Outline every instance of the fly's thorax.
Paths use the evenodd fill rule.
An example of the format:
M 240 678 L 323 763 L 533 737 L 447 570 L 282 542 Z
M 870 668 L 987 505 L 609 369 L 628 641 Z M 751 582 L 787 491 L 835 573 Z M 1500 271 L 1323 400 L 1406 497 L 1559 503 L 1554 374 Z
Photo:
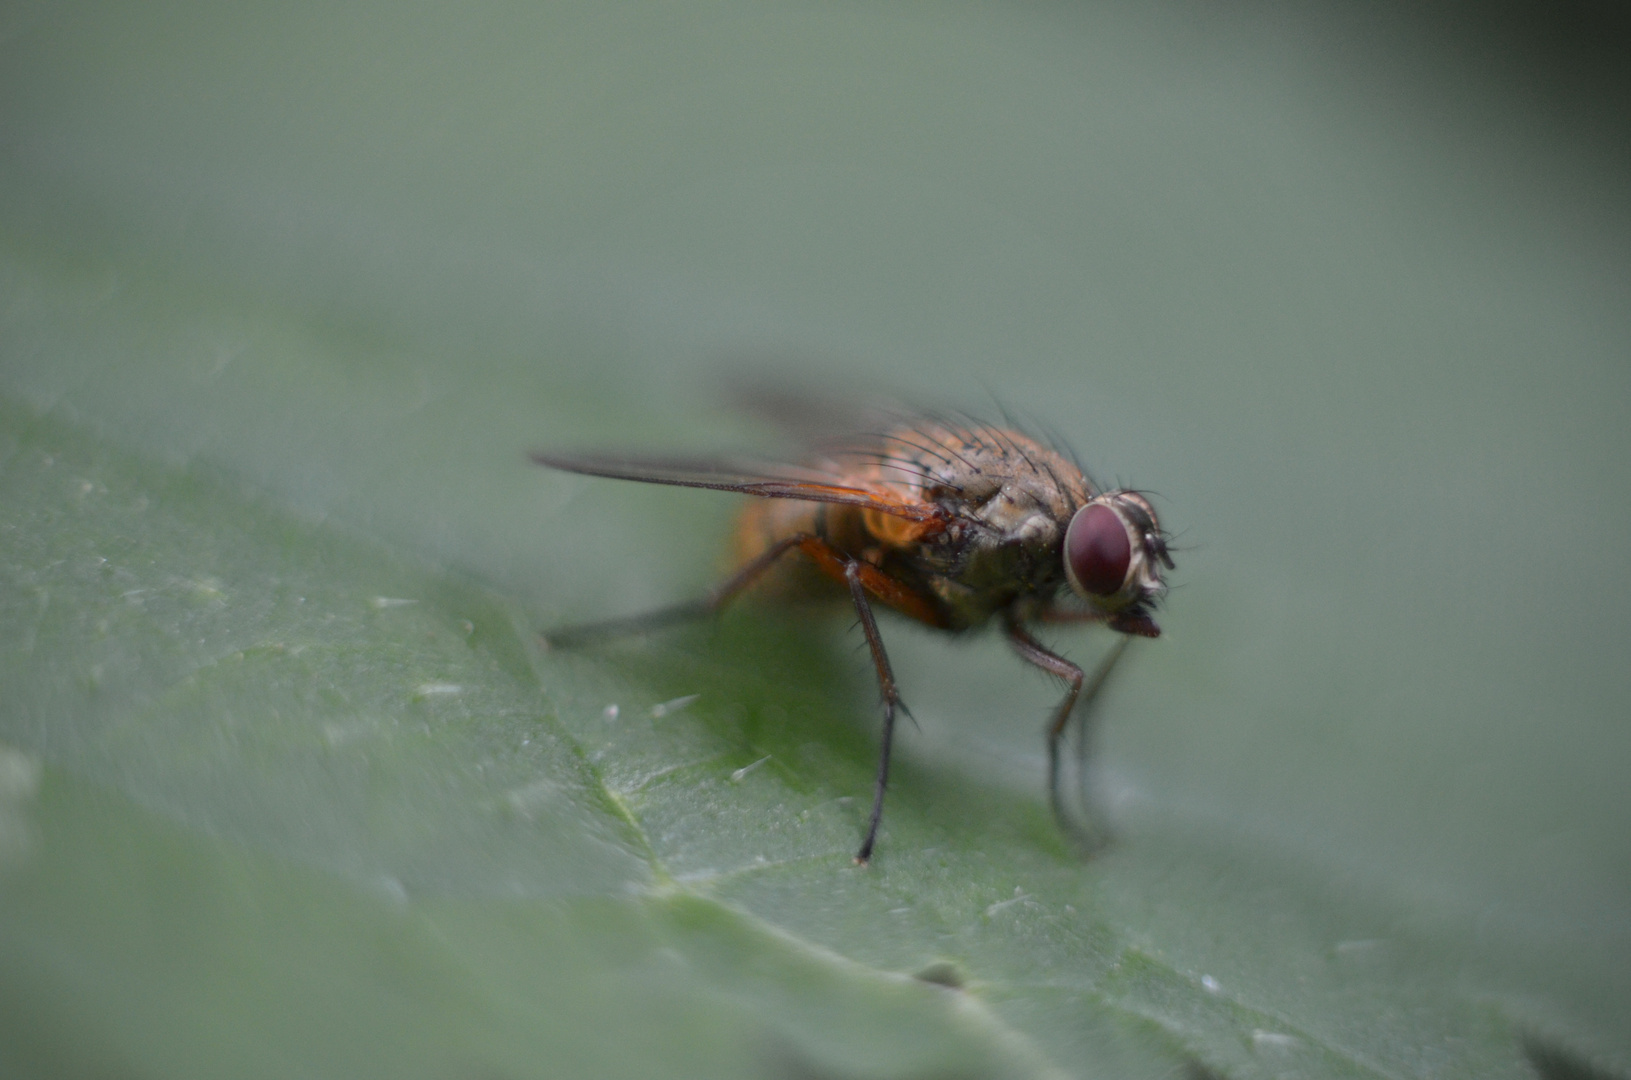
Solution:
M 915 523 L 880 524 L 873 534 L 889 541 L 902 534 L 896 548 L 908 571 L 936 595 L 950 622 L 960 628 L 979 625 L 1023 596 L 1052 596 L 1065 582 L 1060 555 L 1065 529 L 1074 511 L 1091 496 L 1088 483 L 1078 467 L 1024 435 L 1004 429 L 927 424 L 897 429 L 883 437 L 878 449 L 879 476 L 909 498 L 935 504 L 947 512 L 947 523 L 935 534 L 915 530 Z
M 1002 474 L 989 467 L 984 470 L 985 497 L 967 510 L 972 526 L 969 539 L 971 562 L 968 579 L 1012 582 L 1018 594 L 1048 592 L 1064 582 L 1064 571 L 1060 555 L 1069 523 L 1076 512 L 1089 498 L 1089 489 L 1079 470 L 1051 452 L 1026 441 L 1024 456 L 1011 453 L 996 462 L 1009 470 Z
M 1058 549 L 1073 508 L 1065 500 L 1050 498 L 1050 492 L 1034 490 L 1032 485 L 1010 483 L 1002 486 L 993 496 L 978 507 L 977 518 L 999 545 Z
M 963 519 L 954 521 L 946 533 L 921 546 L 920 562 L 926 572 L 927 582 L 957 628 L 975 627 L 1024 597 L 1051 598 L 1065 583 L 1060 555 L 1065 526 L 1054 510 L 1013 490 L 1001 490 Z

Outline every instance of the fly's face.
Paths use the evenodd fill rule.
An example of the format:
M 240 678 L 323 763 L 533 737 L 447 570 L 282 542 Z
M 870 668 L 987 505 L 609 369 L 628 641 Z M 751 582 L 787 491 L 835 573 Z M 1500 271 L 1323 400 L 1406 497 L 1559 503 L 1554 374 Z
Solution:
M 1071 587 L 1088 603 L 1108 616 L 1108 625 L 1119 632 L 1158 637 L 1161 631 L 1149 614 L 1149 609 L 1165 591 L 1160 569 L 1174 567 L 1153 508 L 1140 493 L 1122 490 L 1097 495 L 1073 515 L 1066 532 L 1063 548 L 1064 568 Z

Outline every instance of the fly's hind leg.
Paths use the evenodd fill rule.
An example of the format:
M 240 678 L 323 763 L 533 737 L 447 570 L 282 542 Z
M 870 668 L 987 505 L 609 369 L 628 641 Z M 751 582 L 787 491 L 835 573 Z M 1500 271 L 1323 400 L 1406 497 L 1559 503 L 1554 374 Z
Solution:
M 757 580 L 785 553 L 815 539 L 807 534 L 797 534 L 780 540 L 711 589 L 701 598 L 638 615 L 554 629 L 541 636 L 547 648 L 572 648 L 601 639 L 657 630 L 679 623 L 714 615 Z
M 884 711 L 882 742 L 871 813 L 865 838 L 854 862 L 864 866 L 869 862 L 878 834 L 887 784 L 896 714 L 905 711 L 868 597 L 869 592 L 911 610 L 913 599 L 900 585 L 869 564 L 852 560 L 818 537 L 800 533 L 780 540 L 699 599 L 637 616 L 557 629 L 542 636 L 547 648 L 571 647 L 601 638 L 648 631 L 716 613 L 761 576 L 782 556 L 797 547 L 825 571 L 840 576 L 848 588 L 875 664 Z
M 1122 634 L 1089 680 L 1079 666 L 1045 648 L 1013 617 L 1004 624 L 1010 644 L 1022 659 L 1067 681 L 1067 692 L 1057 707 L 1047 730 L 1049 804 L 1062 830 L 1089 854 L 1102 847 L 1106 838 L 1102 829 L 1091 824 L 1092 811 L 1085 788 L 1091 712 L 1097 696 L 1126 648 L 1129 638 Z M 1077 773 L 1080 800 L 1087 823 L 1078 822 L 1066 809 L 1060 783 L 1060 745 L 1073 713 L 1078 718 Z

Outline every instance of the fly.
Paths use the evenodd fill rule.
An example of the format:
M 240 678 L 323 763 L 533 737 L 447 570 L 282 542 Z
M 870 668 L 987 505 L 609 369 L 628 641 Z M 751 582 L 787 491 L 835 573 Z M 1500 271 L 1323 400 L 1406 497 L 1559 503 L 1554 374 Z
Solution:
M 833 440 L 796 464 L 541 452 L 531 455 L 538 465 L 591 476 L 719 490 L 758 496 L 744 508 L 735 527 L 735 571 L 697 600 L 638 616 L 554 630 L 544 638 L 556 648 L 712 615 L 780 564 L 802 561 L 831 592 L 835 583 L 853 604 L 876 670 L 882 702 L 883 728 L 871 815 L 855 862 L 865 866 L 872 856 L 882 814 L 896 714 L 905 711 L 874 614 L 876 603 L 937 629 L 958 633 L 996 621 L 1021 659 L 1063 680 L 1067 688 L 1046 729 L 1050 805 L 1063 830 L 1087 844 L 1089 838 L 1068 815 L 1059 787 L 1062 736 L 1079 702 L 1085 714 L 1131 638 L 1161 635 L 1151 613 L 1166 591 L 1161 569 L 1173 567 L 1165 535 L 1145 494 L 1129 489 L 1099 490 L 1076 463 L 1025 434 L 1002 427 L 929 416 L 896 417 L 875 433 Z M 1030 627 L 1050 623 L 1102 623 L 1122 636 L 1093 675 L 1038 642 Z

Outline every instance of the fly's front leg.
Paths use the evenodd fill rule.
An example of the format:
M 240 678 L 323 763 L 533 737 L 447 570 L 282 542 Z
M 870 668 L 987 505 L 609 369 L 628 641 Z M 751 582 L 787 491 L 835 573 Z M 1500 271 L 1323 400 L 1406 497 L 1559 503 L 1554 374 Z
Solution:
M 783 554 L 816 539 L 806 534 L 796 534 L 777 542 L 698 599 L 639 615 L 559 628 L 541 635 L 547 648 L 572 648 L 598 639 L 655 630 L 681 622 L 714 615 L 767 571 Z
M 1079 666 L 1049 650 L 1036 641 L 1013 615 L 1005 619 L 1005 628 L 1010 644 L 1022 659 L 1066 681 L 1067 689 L 1047 728 L 1049 804 L 1062 830 L 1090 852 L 1103 845 L 1103 837 L 1096 831 L 1078 824 L 1066 810 L 1060 788 L 1060 745 L 1066 728 L 1081 699 L 1082 707 L 1079 715 L 1078 776 L 1084 813 L 1090 813 L 1085 792 L 1086 756 L 1089 732 L 1087 723 L 1094 701 L 1126 647 L 1128 638 L 1123 635 L 1088 680 Z
M 1119 633 L 1115 644 L 1102 660 L 1087 683 L 1076 711 L 1078 732 L 1076 765 L 1079 803 L 1084 813 L 1092 816 L 1092 807 L 1087 788 L 1088 760 L 1091 744 L 1093 711 L 1100 692 L 1130 643 L 1133 636 Z
M 1064 807 L 1059 784 L 1060 762 L 1060 740 L 1084 685 L 1084 672 L 1079 666 L 1048 650 L 1033 638 L 1013 615 L 1005 619 L 1005 630 L 1011 645 L 1021 658 L 1047 672 L 1065 680 L 1067 684 L 1066 694 L 1056 709 L 1047 731 L 1048 769 L 1048 786 L 1051 808 L 1061 828 L 1079 842 L 1086 843 L 1089 838 L 1084 835 Z

